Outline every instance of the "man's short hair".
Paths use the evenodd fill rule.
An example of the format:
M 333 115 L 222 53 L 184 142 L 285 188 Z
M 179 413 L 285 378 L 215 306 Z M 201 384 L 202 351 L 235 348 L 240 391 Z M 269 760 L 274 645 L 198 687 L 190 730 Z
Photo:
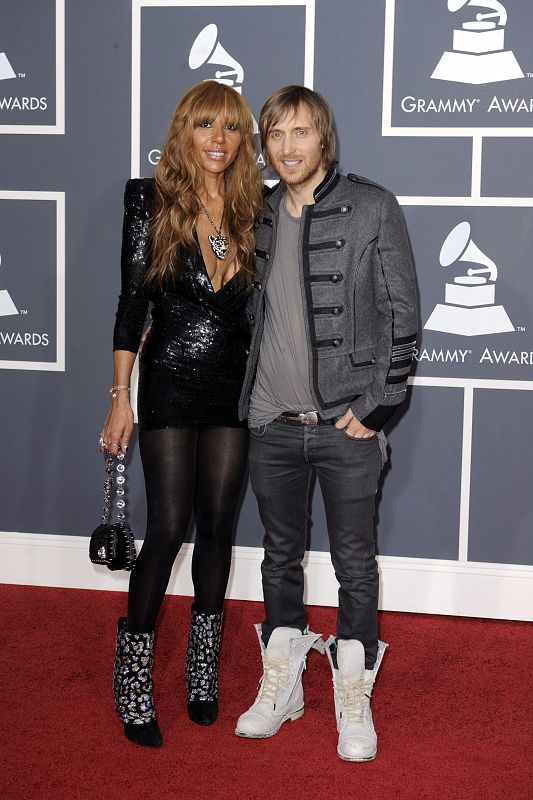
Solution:
M 261 110 L 259 120 L 259 129 L 263 151 L 266 153 L 267 137 L 274 126 L 286 115 L 296 114 L 300 108 L 304 107 L 308 110 L 319 134 L 323 148 L 324 166 L 329 170 L 336 162 L 336 139 L 333 116 L 330 107 L 319 93 L 303 86 L 289 85 L 278 90 L 267 99 Z

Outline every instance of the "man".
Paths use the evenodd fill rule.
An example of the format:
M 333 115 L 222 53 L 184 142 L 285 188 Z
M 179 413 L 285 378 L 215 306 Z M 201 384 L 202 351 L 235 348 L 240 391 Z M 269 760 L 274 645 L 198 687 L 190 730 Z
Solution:
M 261 111 L 259 127 L 268 162 L 282 180 L 266 197 L 257 239 L 257 269 L 248 313 L 254 331 L 240 405 L 240 417 L 250 419 L 250 477 L 265 530 L 262 572 L 266 620 L 257 629 L 265 668 L 255 704 L 237 720 L 236 735 L 257 738 L 273 736 L 285 721 L 303 716 L 302 676 L 308 651 L 320 636 L 308 633 L 303 596 L 304 582 L 301 564 L 306 546 L 308 489 L 314 471 L 323 494 L 333 566 L 340 585 L 336 635 L 324 644 L 333 673 L 339 757 L 352 761 L 373 760 L 378 749 L 370 708 L 370 694 L 386 645 L 377 639 L 378 576 L 373 525 L 375 492 L 385 455 L 386 440 L 380 429 L 406 397 L 407 380 L 417 333 L 416 290 L 409 245 L 400 208 L 392 193 L 364 178 L 353 175 L 341 176 L 334 167 L 336 144 L 331 110 L 320 95 L 304 87 L 290 86 L 273 93 Z

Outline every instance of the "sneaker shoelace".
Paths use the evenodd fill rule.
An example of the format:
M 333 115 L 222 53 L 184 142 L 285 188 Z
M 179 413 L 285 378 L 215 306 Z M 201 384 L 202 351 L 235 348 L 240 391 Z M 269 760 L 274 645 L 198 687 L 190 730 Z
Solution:
M 342 705 L 342 710 L 343 718 L 347 719 L 348 723 L 364 723 L 365 711 L 370 699 L 372 688 L 372 682 L 362 679 L 358 679 L 354 681 L 343 683 L 339 688 L 339 693 Z
M 266 702 L 271 701 L 275 706 L 278 695 L 286 688 L 288 681 L 290 668 L 288 659 L 270 659 L 264 661 L 264 674 L 260 687 L 257 700 L 260 702 Z

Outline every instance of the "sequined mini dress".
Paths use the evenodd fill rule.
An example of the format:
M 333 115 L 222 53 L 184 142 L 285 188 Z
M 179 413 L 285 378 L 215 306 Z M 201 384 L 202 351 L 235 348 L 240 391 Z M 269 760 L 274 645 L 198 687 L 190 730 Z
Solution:
M 151 303 L 151 325 L 140 355 L 138 402 L 139 426 L 145 430 L 200 425 L 244 426 L 238 419 L 237 407 L 244 376 L 250 338 L 246 314 L 247 288 L 243 275 L 237 274 L 216 293 L 213 288 L 199 248 L 192 252 L 180 249 L 173 260 L 175 274 L 166 289 L 148 289 L 144 280 L 150 261 L 149 221 L 153 205 L 154 179 L 132 179 L 126 184 L 121 264 L 121 287 L 113 338 L 113 350 L 138 351 Z

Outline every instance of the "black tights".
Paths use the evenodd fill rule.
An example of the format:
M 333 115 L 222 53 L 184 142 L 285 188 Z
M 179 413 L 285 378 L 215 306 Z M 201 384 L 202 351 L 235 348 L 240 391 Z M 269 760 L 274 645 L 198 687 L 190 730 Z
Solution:
M 130 579 L 128 602 L 128 627 L 131 632 L 153 631 L 169 580 L 174 561 L 184 540 L 192 511 L 196 526 L 196 536 L 192 561 L 192 576 L 195 592 L 194 610 L 210 614 L 221 612 L 231 564 L 232 539 L 236 509 L 242 487 L 247 455 L 248 433 L 246 429 L 217 426 L 198 426 L 139 432 L 139 442 L 147 495 L 147 530 L 145 540 Z

